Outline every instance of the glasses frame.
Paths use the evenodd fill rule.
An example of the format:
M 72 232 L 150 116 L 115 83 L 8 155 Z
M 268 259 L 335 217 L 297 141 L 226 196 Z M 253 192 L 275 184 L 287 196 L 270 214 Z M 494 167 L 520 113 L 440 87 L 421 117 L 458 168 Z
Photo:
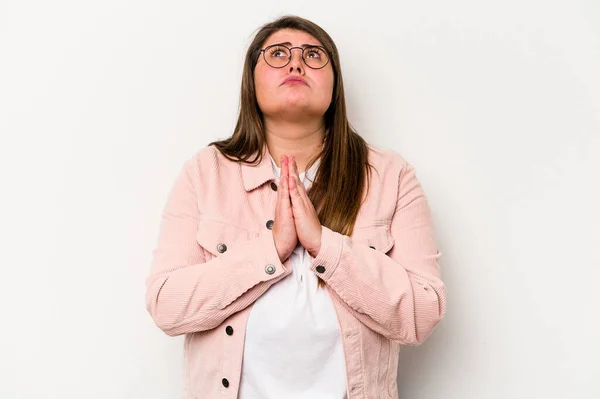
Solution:
M 274 44 L 266 47 L 259 52 L 262 53 L 265 63 L 271 67 L 278 69 L 286 67 L 291 62 L 292 56 L 292 49 L 302 49 L 301 57 L 303 61 L 306 66 L 312 69 L 317 70 L 321 69 L 328 65 L 331 59 L 330 53 L 322 46 L 314 45 L 316 46 L 299 47 L 297 46 L 293 47 L 289 47 L 285 45 L 279 44 Z M 269 63 L 266 58 L 266 50 L 267 50 L 273 47 L 283 47 L 289 50 L 289 54 L 288 60 L 283 66 L 277 67 L 270 64 Z M 314 48 L 318 48 L 324 52 L 327 56 L 327 62 L 323 66 L 318 68 L 312 67 L 307 63 L 304 57 L 304 51 L 307 49 L 312 49 Z

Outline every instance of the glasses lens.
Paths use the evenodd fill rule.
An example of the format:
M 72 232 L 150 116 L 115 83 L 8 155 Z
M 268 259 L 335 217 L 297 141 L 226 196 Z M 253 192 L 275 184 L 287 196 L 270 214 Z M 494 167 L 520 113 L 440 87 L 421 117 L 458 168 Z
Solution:
M 277 68 L 285 66 L 288 62 L 290 58 L 290 51 L 285 47 L 275 45 L 277 46 L 271 46 L 266 48 L 264 52 L 265 61 L 271 66 Z
M 327 54 L 322 48 L 318 47 L 307 47 L 304 51 L 304 59 L 307 65 L 312 68 L 318 69 L 324 67 L 328 63 L 329 59 Z

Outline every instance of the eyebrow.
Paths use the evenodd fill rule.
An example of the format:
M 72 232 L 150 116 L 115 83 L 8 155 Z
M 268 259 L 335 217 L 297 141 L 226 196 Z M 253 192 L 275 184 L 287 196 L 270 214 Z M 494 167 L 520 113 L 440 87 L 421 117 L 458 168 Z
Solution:
M 276 43 L 265 46 L 266 47 L 272 46 L 279 45 L 285 46 L 292 47 L 292 44 L 289 42 L 284 42 L 280 43 Z M 311 47 L 322 47 L 321 45 L 311 44 L 302 44 L 301 46 L 302 48 Z

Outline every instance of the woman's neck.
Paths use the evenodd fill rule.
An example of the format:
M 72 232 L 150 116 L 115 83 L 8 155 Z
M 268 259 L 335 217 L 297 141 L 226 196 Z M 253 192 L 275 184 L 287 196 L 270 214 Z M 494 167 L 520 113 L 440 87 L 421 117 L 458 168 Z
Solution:
M 281 168 L 281 155 L 294 156 L 297 164 L 299 173 L 304 172 L 308 163 L 315 155 L 321 151 L 325 134 L 324 124 L 322 120 L 315 122 L 302 124 L 294 123 L 276 122 L 265 122 L 266 132 L 266 140 L 268 149 L 277 166 Z

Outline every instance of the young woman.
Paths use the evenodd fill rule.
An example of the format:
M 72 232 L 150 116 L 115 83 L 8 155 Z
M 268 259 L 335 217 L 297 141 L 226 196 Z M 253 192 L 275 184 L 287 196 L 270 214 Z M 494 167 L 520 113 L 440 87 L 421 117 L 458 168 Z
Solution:
M 394 151 L 377 149 L 365 142 L 351 127 L 347 118 L 339 55 L 333 40 L 322 28 L 303 18 L 287 16 L 261 27 L 246 53 L 242 82 L 239 118 L 232 136 L 203 148 L 186 162 L 171 191 L 165 207 L 150 274 L 147 280 L 146 305 L 156 324 L 170 336 L 184 335 L 186 398 L 298 399 L 397 398 L 397 365 L 400 346 L 422 344 L 445 314 L 445 287 L 440 278 L 439 252 L 427 199 L 411 165 Z

